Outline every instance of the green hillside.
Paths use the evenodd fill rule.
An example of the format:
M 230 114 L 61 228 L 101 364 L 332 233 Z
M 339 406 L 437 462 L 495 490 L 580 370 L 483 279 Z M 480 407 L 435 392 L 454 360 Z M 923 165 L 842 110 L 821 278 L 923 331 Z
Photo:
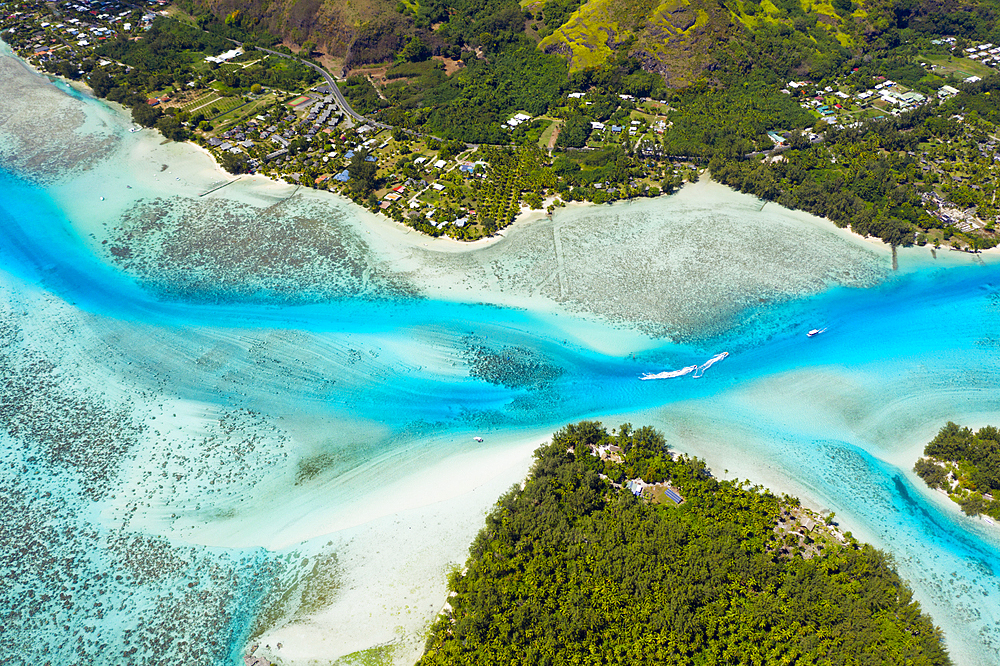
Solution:
M 831 3 L 808 0 L 773 1 L 735 0 L 725 3 L 694 0 L 589 0 L 580 6 L 559 26 L 541 40 L 539 46 L 546 51 L 566 55 L 572 70 L 600 66 L 616 51 L 625 50 L 640 61 L 646 70 L 660 73 L 671 86 L 682 86 L 692 83 L 702 71 L 716 66 L 733 42 L 752 41 L 754 32 L 775 33 L 794 43 L 794 52 L 801 56 L 796 66 L 807 64 L 825 52 L 851 46 L 865 16 L 849 1 L 838 0 L 836 9 Z M 531 4 L 544 15 L 554 0 L 543 5 Z
M 474 49 L 480 56 L 524 41 L 549 54 L 564 56 L 572 73 L 600 67 L 615 58 L 633 57 L 645 70 L 660 75 L 669 87 L 684 87 L 705 79 L 714 84 L 728 73 L 766 72 L 782 77 L 788 74 L 824 78 L 843 60 L 902 45 L 920 34 L 951 34 L 985 38 L 1000 15 L 996 0 L 704 0 L 387 0 L 181 0 L 192 14 L 209 11 L 218 18 L 249 30 L 264 29 L 295 46 L 311 41 L 323 52 L 354 64 L 390 62 L 415 34 L 437 55 Z
M 551 208 L 573 199 L 602 202 L 673 191 L 681 170 L 707 166 L 715 180 L 785 206 L 806 210 L 894 245 L 927 244 L 977 250 L 998 245 L 997 91 L 1000 85 L 1000 0 L 398 0 L 351 0 L 340 5 L 289 3 L 285 0 L 253 0 L 234 9 L 236 0 L 178 0 L 187 17 L 216 36 L 271 45 L 281 39 L 302 53 L 301 41 L 332 71 L 348 70 L 341 89 L 356 112 L 393 128 L 401 150 L 455 151 L 466 144 L 537 147 L 549 154 L 536 162 L 552 178 L 536 178 L 535 205 L 552 196 Z M 145 87 L 157 91 L 164 75 L 187 82 L 186 73 L 164 70 Z M 253 77 L 223 70 L 221 81 L 230 88 Z M 385 167 L 386 177 L 398 179 L 406 151 Z M 51 62 L 50 71 L 78 72 L 67 62 Z M 430 136 L 432 143 L 408 145 L 415 132 Z M 420 217 L 399 209 L 398 218 Z

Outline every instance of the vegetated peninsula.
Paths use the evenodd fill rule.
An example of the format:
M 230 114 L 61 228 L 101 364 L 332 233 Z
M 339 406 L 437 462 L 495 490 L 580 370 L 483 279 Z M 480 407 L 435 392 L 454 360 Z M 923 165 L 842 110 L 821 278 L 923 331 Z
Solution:
M 992 426 L 986 426 L 977 431 L 949 422 L 924 449 L 924 457 L 916 462 L 914 470 L 930 487 L 943 490 L 954 501 L 959 504 L 963 512 L 971 516 L 984 514 L 1000 521 L 1000 500 L 993 499 L 1000 488 L 1000 430 Z
M 764 664 L 795 663 L 917 665 L 950 663 L 938 630 L 920 608 L 884 553 L 839 532 L 830 516 L 824 521 L 788 496 L 779 497 L 747 482 L 717 480 L 708 473 L 702 460 L 670 453 L 662 435 L 647 426 L 634 431 L 628 423 L 609 433 L 597 423 L 585 422 L 565 427 L 535 453 L 536 461 L 527 481 L 501 498 L 474 543 L 465 569 L 451 576 L 452 594 L 429 639 L 419 666 L 465 663 L 489 665 L 572 663 L 591 664 Z
M 88 83 L 98 95 L 130 106 L 135 121 L 177 140 L 192 139 L 204 145 L 233 174 L 248 171 L 349 196 L 359 204 L 428 234 L 470 240 L 494 234 L 528 209 L 551 211 L 570 201 L 607 202 L 669 193 L 708 170 L 719 182 L 788 207 L 803 209 L 895 246 L 917 243 L 976 251 L 997 244 L 1000 100 L 1000 0 L 964 0 L 944 6 L 931 0 L 733 1 L 546 0 L 316 1 L 266 0 L 147 0 L 142 8 L 116 0 L 76 0 L 51 3 L 0 0 L 0 35 L 39 68 Z

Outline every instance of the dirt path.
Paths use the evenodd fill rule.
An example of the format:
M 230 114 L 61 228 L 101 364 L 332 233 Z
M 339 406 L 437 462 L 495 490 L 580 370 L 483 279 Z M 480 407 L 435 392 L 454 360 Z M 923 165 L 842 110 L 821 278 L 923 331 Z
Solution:
M 557 140 L 560 133 L 563 121 L 556 119 L 552 119 L 552 125 L 543 132 L 540 138 L 540 142 L 544 142 L 544 147 L 550 152 L 554 149 Z M 548 136 L 547 140 L 545 137 Z
M 561 130 L 561 124 L 556 124 L 551 136 L 549 140 L 547 145 L 547 149 L 551 152 L 554 148 Z

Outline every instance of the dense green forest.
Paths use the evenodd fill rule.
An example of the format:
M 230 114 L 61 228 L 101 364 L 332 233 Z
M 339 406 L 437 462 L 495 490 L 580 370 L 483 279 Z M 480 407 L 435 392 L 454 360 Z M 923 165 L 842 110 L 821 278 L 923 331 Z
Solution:
M 1000 521 L 1000 501 L 993 498 L 1000 490 L 1000 430 L 992 426 L 986 426 L 977 431 L 949 422 L 925 448 L 924 457 L 917 461 L 914 470 L 931 488 L 943 488 L 967 515 L 986 514 Z
M 515 487 L 500 499 L 472 546 L 466 570 L 452 574 L 449 607 L 434 625 L 419 666 L 442 664 L 512 665 L 573 664 L 949 664 L 940 635 L 883 553 L 819 525 L 810 531 L 792 518 L 801 511 L 797 501 L 746 483 L 715 480 L 698 459 L 670 454 L 663 436 L 648 426 L 634 431 L 628 423 L 609 433 L 597 423 L 585 422 L 564 428 L 535 453 L 536 462 L 523 488 Z M 612 484 L 639 477 L 649 483 L 667 481 L 683 497 L 682 504 L 652 501 Z M 601 460 L 592 447 L 613 447 L 614 456 Z

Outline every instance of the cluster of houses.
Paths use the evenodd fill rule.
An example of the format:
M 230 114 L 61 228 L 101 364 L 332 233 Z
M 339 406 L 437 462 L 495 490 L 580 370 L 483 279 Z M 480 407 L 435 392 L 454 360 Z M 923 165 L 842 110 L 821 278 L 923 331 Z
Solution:
M 305 103 L 309 110 L 302 125 L 313 124 L 306 131 L 306 135 L 310 137 L 314 136 L 325 129 L 334 127 L 340 122 L 341 114 L 332 94 L 328 94 L 312 103 Z
M 40 4 L 34 11 L 16 11 L 5 19 L 17 19 L 16 24 L 7 31 L 31 34 L 29 55 L 36 64 L 41 64 L 55 58 L 81 61 L 90 55 L 90 49 L 115 36 L 149 28 L 156 15 L 149 10 L 142 10 L 142 15 L 134 25 L 130 18 L 137 10 L 136 5 L 123 3 L 118 0 L 71 0 L 64 2 Z M 153 0 L 142 4 L 159 6 L 166 3 L 159 0 Z
M 1000 68 L 1000 47 L 991 43 L 985 43 L 977 45 L 970 46 L 961 51 L 960 54 L 968 58 L 982 63 L 994 68 Z M 945 37 L 937 39 L 930 40 L 933 45 L 943 45 L 951 47 L 955 53 L 959 53 L 956 45 L 957 39 L 954 37 Z M 969 77 L 965 82 L 975 82 L 968 79 L 980 80 L 979 77 Z
M 346 184 L 352 179 L 347 164 L 359 150 L 380 151 L 390 146 L 390 140 L 381 136 L 383 131 L 369 124 L 344 129 L 337 138 L 338 145 L 343 146 L 342 152 L 333 151 L 323 154 L 322 145 L 314 143 L 316 131 L 330 132 L 330 127 L 321 127 L 325 123 L 335 125 L 340 116 L 332 96 L 318 97 L 312 94 L 309 100 L 294 107 L 300 112 L 281 115 L 270 114 L 237 126 L 207 141 L 215 150 L 235 153 L 246 152 L 250 158 L 247 164 L 278 177 L 304 183 L 303 176 L 307 170 L 326 172 L 314 178 L 317 185 L 327 182 Z M 442 193 L 447 187 L 441 182 L 435 182 L 434 173 L 445 171 L 450 162 L 419 154 L 410 161 L 413 166 L 432 175 L 425 177 L 397 177 L 379 202 L 379 207 L 387 212 L 395 204 L 425 218 L 430 225 L 440 229 L 450 224 L 461 229 L 476 211 L 460 211 L 457 216 L 450 209 L 446 215 L 434 205 L 436 198 L 425 199 L 427 193 Z M 467 175 L 485 173 L 485 162 L 457 162 L 457 168 Z M 303 149 L 295 156 L 290 155 L 291 142 L 298 138 L 304 139 Z M 265 142 L 272 142 L 277 149 L 258 159 L 261 151 L 252 149 L 264 147 Z M 324 86 L 312 91 L 321 94 L 329 92 Z M 374 163 L 377 159 L 374 153 L 365 158 Z M 305 109 L 309 112 L 295 123 Z M 320 152 L 315 151 L 314 146 L 320 146 Z
M 261 160 L 251 159 L 251 166 L 282 159 L 288 154 L 291 142 L 300 137 L 311 143 L 319 133 L 330 134 L 342 119 L 342 114 L 332 95 L 326 94 L 322 96 L 310 96 L 296 108 L 309 110 L 296 126 L 297 115 L 292 111 L 282 116 L 274 114 L 264 116 L 258 115 L 255 119 L 228 129 L 217 137 L 208 138 L 207 143 L 218 150 L 235 154 L 245 152 L 252 156 L 256 141 L 260 143 Z M 348 176 L 337 173 L 336 180 L 346 182 Z M 325 87 L 314 91 L 322 94 L 330 92 Z M 370 125 L 358 129 L 359 134 L 370 129 Z M 371 139 L 363 146 L 370 147 Z
M 291 141 L 301 135 L 310 140 L 316 133 L 310 126 L 314 127 L 311 120 L 303 120 L 296 128 L 295 123 L 297 117 L 295 113 L 273 113 L 266 115 L 259 115 L 255 118 L 229 128 L 217 136 L 208 138 L 207 142 L 209 146 L 218 150 L 235 154 L 246 153 L 252 156 L 254 148 L 260 143 L 261 152 L 269 149 L 268 143 L 278 149 L 263 154 L 262 161 L 267 162 L 288 154 Z M 251 166 L 259 166 L 260 161 L 251 158 Z M 310 128 L 305 131 L 301 131 L 306 127 Z M 331 111 L 336 109 L 334 104 Z
M 611 124 L 597 121 L 591 121 L 591 131 L 599 134 L 601 139 L 615 139 L 624 134 L 634 136 L 645 133 L 648 128 L 640 120 L 631 120 L 628 125 Z M 503 127 L 510 130 L 532 120 L 532 116 L 522 112 L 518 112 L 511 118 L 504 123 Z M 665 132 L 667 125 L 665 119 L 659 119 L 653 126 L 654 131 L 661 135 Z M 571 100 L 582 100 L 589 94 L 585 92 L 572 92 L 567 94 L 567 98 Z M 626 94 L 617 95 L 622 101 L 635 102 L 636 98 L 632 95 Z M 586 106 L 593 105 L 593 101 L 583 101 Z M 652 102 L 650 98 L 645 98 L 641 101 Z M 659 102 L 665 106 L 667 102 Z
M 432 203 L 425 202 L 420 198 L 426 193 L 444 193 L 448 187 L 440 181 L 429 183 L 421 178 L 408 178 L 405 182 L 392 188 L 383 198 L 380 208 L 387 208 L 404 197 L 407 191 L 413 192 L 406 206 L 412 211 L 423 209 L 423 216 L 432 227 L 441 229 L 451 224 L 458 228 L 464 228 L 476 214 L 476 209 L 452 211 L 445 215 Z M 466 177 L 485 178 L 487 162 L 480 160 L 476 161 L 460 160 L 451 168 L 456 168 Z M 441 159 L 434 160 L 420 155 L 412 161 L 415 166 L 422 166 L 429 172 L 445 170 L 448 161 Z
M 248 138 L 247 133 L 257 132 L 257 121 L 251 121 L 245 126 L 237 126 L 225 132 L 218 137 L 213 137 L 207 140 L 209 145 L 218 149 L 221 151 L 236 154 L 252 149 L 255 145 L 253 141 Z
M 827 85 L 825 88 L 817 89 L 812 97 L 803 97 L 800 106 L 804 109 L 816 111 L 825 121 L 832 124 L 837 121 L 835 114 L 844 108 L 839 102 L 829 102 L 827 96 L 834 96 L 846 102 L 851 96 Z M 808 81 L 790 81 L 781 92 L 789 95 L 791 90 L 800 88 L 804 89 L 813 84 Z M 769 133 L 770 138 L 776 143 L 782 143 L 773 136 Z
M 626 480 L 622 483 L 611 483 L 614 487 L 628 489 L 633 495 L 657 502 L 667 501 L 678 505 L 684 502 L 684 498 L 666 482 L 648 483 L 641 478 Z M 621 449 L 616 445 L 591 445 L 591 452 L 602 460 L 618 464 L 623 462 Z M 608 479 L 606 475 L 600 474 L 601 478 Z
M 957 208 L 950 202 L 944 199 L 934 190 L 922 194 L 922 199 L 927 213 L 947 225 L 952 226 L 963 232 L 969 232 L 985 228 L 985 222 L 979 218 L 975 207 L 963 210 Z
M 1000 46 L 996 46 L 991 43 L 977 45 L 965 49 L 965 57 L 978 61 L 993 67 L 1000 67 Z
M 504 126 L 508 129 L 512 129 L 517 127 L 523 123 L 530 121 L 533 118 L 529 115 L 524 113 L 519 112 L 511 118 L 507 120 Z
M 909 90 L 893 81 L 889 80 L 883 80 L 875 85 L 874 90 L 865 91 L 857 96 L 859 100 L 865 100 L 876 97 L 887 105 L 893 107 L 897 107 L 901 109 L 910 109 L 923 104 L 927 100 L 926 96 L 915 91 Z
M 923 94 L 909 90 L 894 81 L 877 76 L 874 88 L 858 93 L 848 94 L 829 86 L 811 91 L 799 102 L 803 108 L 814 110 L 829 123 L 838 122 L 835 113 L 845 106 L 864 107 L 868 105 L 882 109 L 893 115 L 915 108 L 928 102 L 928 98 Z M 926 212 L 948 226 L 952 226 L 961 231 L 968 232 L 984 228 L 987 224 L 978 216 L 975 208 L 961 210 L 933 190 L 922 195 Z M 917 154 L 920 167 L 925 173 L 939 173 L 948 160 L 943 157 L 935 159 L 926 153 Z M 994 140 L 978 146 L 981 156 L 993 161 L 1000 160 Z M 771 131 L 767 135 L 776 146 L 784 146 L 789 134 Z M 937 96 L 943 100 L 960 92 L 956 88 L 946 85 L 937 90 Z M 804 89 L 814 85 L 808 81 L 790 81 L 782 92 L 789 92 L 794 88 Z M 961 183 L 963 176 L 951 174 L 946 178 Z M 809 140 L 815 142 L 817 134 L 809 134 Z M 844 105 L 834 102 L 832 98 L 845 101 Z M 970 187 L 978 190 L 978 185 L 972 183 Z M 962 121 L 962 116 L 954 116 L 955 120 Z M 857 122 L 847 125 L 855 126 Z
M 617 125 L 613 124 L 609 126 L 602 122 L 591 121 L 591 125 L 592 131 L 604 133 L 606 135 L 619 135 L 626 133 L 633 136 L 639 133 L 642 129 L 642 123 L 638 120 L 632 120 L 628 126 L 622 125 Z M 662 134 L 666 124 L 661 121 L 661 130 L 658 132 Z
M 923 94 L 909 89 L 896 82 L 880 77 L 875 77 L 876 82 L 873 89 L 855 93 L 848 93 L 829 85 L 808 93 L 799 101 L 802 108 L 815 111 L 822 119 L 831 124 L 839 123 L 837 114 L 844 110 L 845 105 L 852 105 L 863 108 L 867 106 L 878 108 L 892 115 L 897 115 L 904 111 L 913 109 L 927 102 L 927 97 Z M 791 81 L 780 91 L 790 95 L 792 90 L 801 89 L 805 92 L 813 83 L 808 81 Z M 946 97 L 959 92 L 954 87 L 943 86 L 939 93 L 939 97 Z

